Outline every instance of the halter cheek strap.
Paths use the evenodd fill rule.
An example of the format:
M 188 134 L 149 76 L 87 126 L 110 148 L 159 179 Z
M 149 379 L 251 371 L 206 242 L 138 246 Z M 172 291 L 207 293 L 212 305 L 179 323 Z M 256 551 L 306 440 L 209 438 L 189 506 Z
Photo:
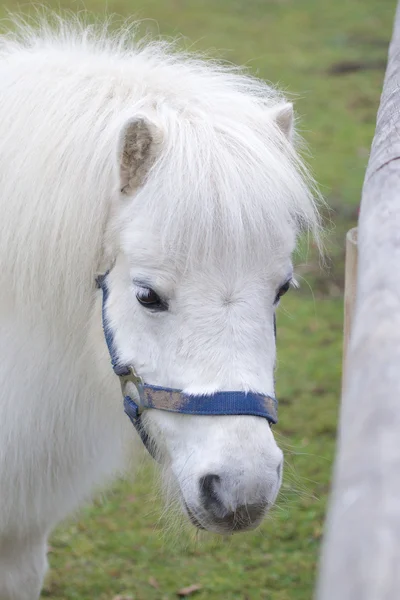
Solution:
M 208 395 L 191 395 L 177 389 L 161 387 L 144 383 L 141 377 L 136 374 L 132 365 L 120 365 L 115 345 L 113 333 L 107 318 L 108 289 L 106 280 L 108 272 L 96 278 L 96 285 L 102 289 L 103 296 L 102 303 L 102 319 L 104 333 L 110 356 L 113 369 L 120 380 L 122 393 L 124 398 L 124 408 L 132 423 L 135 427 L 149 453 L 154 457 L 150 441 L 141 421 L 141 416 L 144 410 L 155 409 L 176 413 L 195 415 L 248 415 L 266 418 L 270 424 L 277 424 L 277 400 L 272 396 L 240 391 L 223 391 Z M 129 388 L 132 384 L 136 393 L 133 399 L 129 392 Z

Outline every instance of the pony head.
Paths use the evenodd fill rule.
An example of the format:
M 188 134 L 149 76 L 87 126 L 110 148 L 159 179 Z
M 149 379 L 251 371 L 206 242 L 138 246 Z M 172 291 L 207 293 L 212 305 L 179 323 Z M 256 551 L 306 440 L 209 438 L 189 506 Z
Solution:
M 300 228 L 305 224 L 317 229 L 318 219 L 305 171 L 293 147 L 293 106 L 277 97 L 266 99 L 257 95 L 257 85 L 245 77 L 211 73 L 198 97 L 157 100 L 122 123 L 116 151 L 116 170 L 120 192 L 108 234 L 113 241 L 113 267 L 108 275 L 109 298 L 107 312 L 121 364 L 132 364 L 145 382 L 198 395 L 230 390 L 250 391 L 273 396 L 276 354 L 275 312 L 281 296 L 289 289 L 293 276 L 291 257 Z M 159 410 L 147 410 L 143 416 L 143 426 L 167 478 L 176 489 L 182 507 L 194 525 L 220 534 L 254 528 L 274 503 L 282 481 L 283 456 L 267 420 L 256 416 L 207 416 L 175 414 Z

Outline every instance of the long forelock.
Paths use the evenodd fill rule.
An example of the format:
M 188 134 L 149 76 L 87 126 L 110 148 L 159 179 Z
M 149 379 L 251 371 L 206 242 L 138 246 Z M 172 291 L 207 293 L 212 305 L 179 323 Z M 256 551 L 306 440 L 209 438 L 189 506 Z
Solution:
M 191 116 L 165 115 L 166 146 L 150 174 L 148 180 L 133 202 L 132 210 L 141 220 L 147 219 L 158 233 L 165 248 L 172 248 L 188 259 L 209 253 L 220 255 L 242 252 L 246 254 L 262 250 L 274 253 L 289 232 L 295 237 L 305 230 L 311 230 L 317 240 L 319 235 L 319 222 L 313 183 L 295 150 L 283 137 L 262 109 L 249 101 L 248 112 L 235 111 L 234 101 L 219 111 L 215 107 L 213 113 Z

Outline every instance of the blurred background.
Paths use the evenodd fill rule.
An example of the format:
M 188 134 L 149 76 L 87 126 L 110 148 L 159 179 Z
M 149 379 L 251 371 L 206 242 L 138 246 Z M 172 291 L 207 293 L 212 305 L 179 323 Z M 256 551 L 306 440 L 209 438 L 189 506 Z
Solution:
M 183 35 L 182 45 L 249 67 L 251 72 L 280 86 L 295 101 L 300 130 L 308 143 L 308 160 L 330 209 L 326 214 L 328 264 L 322 268 L 313 246 L 296 257 L 296 271 L 302 288 L 285 296 L 278 314 L 278 355 L 277 390 L 280 401 L 280 422 L 274 431 L 286 455 L 285 479 L 277 505 L 260 530 L 220 540 L 182 528 L 175 516 L 166 514 L 157 490 L 156 473 L 146 457 L 134 483 L 121 482 L 53 534 L 49 556 L 51 571 L 42 596 L 56 600 L 169 600 L 179 595 L 204 600 L 311 600 L 332 469 L 340 392 L 342 333 L 342 308 L 345 232 L 356 223 L 364 173 L 374 130 L 396 0 L 107 0 L 87 0 L 80 2 L 59 0 L 45 4 L 57 9 L 87 10 L 98 15 L 114 13 L 142 20 L 142 31 L 169 37 Z M 6 10 L 32 12 L 33 3 L 17 4 L 15 0 L 0 0 L 0 17 L 6 16 Z

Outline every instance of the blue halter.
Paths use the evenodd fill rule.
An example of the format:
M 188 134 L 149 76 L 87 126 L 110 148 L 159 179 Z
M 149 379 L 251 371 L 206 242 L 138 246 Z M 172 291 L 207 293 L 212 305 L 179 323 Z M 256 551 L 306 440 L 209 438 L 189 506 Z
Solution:
M 187 394 L 177 389 L 161 387 L 144 383 L 141 377 L 137 375 L 133 367 L 119 364 L 112 331 L 107 316 L 108 287 L 106 281 L 108 272 L 96 278 L 97 287 L 102 289 L 102 319 L 104 333 L 110 356 L 113 369 L 120 380 L 122 393 L 124 398 L 124 409 L 138 432 L 145 446 L 151 455 L 154 456 L 149 438 L 141 422 L 141 414 L 148 409 L 157 409 L 177 413 L 195 415 L 250 415 L 266 418 L 270 424 L 277 424 L 277 400 L 273 397 L 250 392 L 228 391 L 217 392 L 210 395 L 193 395 Z M 137 393 L 135 400 L 130 396 L 127 387 L 132 383 Z

